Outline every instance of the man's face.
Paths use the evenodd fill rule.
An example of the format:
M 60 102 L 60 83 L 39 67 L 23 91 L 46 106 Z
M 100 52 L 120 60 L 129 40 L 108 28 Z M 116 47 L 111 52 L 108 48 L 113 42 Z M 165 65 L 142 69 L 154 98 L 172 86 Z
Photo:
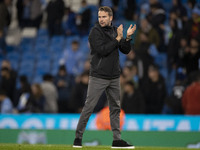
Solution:
M 111 20 L 112 22 L 113 17 L 108 15 L 108 12 L 103 11 L 99 11 L 98 13 L 98 17 L 99 23 L 101 27 L 110 26 L 111 24 Z

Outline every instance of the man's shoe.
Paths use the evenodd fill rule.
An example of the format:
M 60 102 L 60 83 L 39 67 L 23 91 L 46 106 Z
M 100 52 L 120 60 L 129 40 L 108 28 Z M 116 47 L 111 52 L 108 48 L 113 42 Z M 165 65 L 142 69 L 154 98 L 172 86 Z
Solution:
M 76 138 L 75 139 L 73 145 L 74 148 L 82 148 L 82 139 Z
M 117 149 L 135 149 L 135 146 L 128 144 L 126 141 L 122 140 L 114 140 L 112 144 L 112 147 L 110 148 Z

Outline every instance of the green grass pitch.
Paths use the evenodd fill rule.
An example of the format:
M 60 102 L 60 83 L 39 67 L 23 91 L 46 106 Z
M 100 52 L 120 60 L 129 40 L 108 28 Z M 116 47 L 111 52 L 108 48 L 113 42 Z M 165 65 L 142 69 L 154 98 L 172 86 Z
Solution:
M 72 146 L 68 145 L 37 145 L 21 144 L 0 144 L 0 150 L 110 150 L 112 149 L 108 146 L 94 146 L 88 147 L 90 146 L 83 146 L 83 148 L 73 148 Z M 188 148 L 168 148 L 152 147 L 136 147 L 135 150 L 185 150 Z M 192 150 L 198 150 L 196 149 L 189 149 Z

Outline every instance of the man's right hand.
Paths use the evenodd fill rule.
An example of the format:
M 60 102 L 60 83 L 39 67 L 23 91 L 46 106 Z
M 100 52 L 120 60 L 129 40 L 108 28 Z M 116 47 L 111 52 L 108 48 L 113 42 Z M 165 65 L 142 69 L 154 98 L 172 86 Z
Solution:
M 123 37 L 123 25 L 121 24 L 117 29 L 117 34 L 118 34 L 116 38 L 117 41 L 119 42 Z

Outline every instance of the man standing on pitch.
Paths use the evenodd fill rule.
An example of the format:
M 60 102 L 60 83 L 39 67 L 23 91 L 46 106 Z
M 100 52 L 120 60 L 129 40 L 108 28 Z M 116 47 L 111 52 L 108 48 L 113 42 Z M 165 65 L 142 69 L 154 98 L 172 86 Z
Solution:
M 134 147 L 121 139 L 120 124 L 119 116 L 120 114 L 120 74 L 119 53 L 118 48 L 123 54 L 128 54 L 131 48 L 130 42 L 131 38 L 131 35 L 133 35 L 136 29 L 136 25 L 132 26 L 131 24 L 127 31 L 127 36 L 124 40 L 123 35 L 123 25 L 121 24 L 118 28 L 113 26 L 112 25 L 113 13 L 110 7 L 104 6 L 99 8 L 98 15 L 98 21 L 95 25 L 91 30 L 89 36 L 89 40 L 91 51 L 91 64 L 89 82 L 86 101 L 79 120 L 76 131 L 76 137 L 74 141 L 73 147 L 77 147 L 82 148 L 82 137 L 86 127 L 88 120 L 94 109 L 103 91 L 105 91 L 108 99 L 110 112 L 110 118 L 111 126 L 113 133 L 113 139 L 112 148 L 122 148 L 133 149 Z

